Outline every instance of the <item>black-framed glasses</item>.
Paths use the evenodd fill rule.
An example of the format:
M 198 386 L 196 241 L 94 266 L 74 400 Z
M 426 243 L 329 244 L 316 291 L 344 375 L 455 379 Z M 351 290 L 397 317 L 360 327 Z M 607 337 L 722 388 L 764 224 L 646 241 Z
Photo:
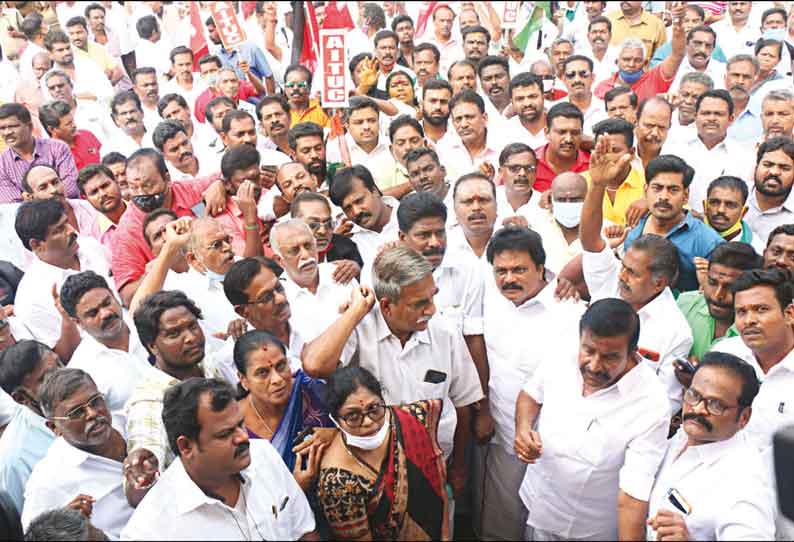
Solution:
M 530 165 L 512 164 L 505 166 L 509 172 L 513 175 L 518 175 L 522 171 L 526 171 L 527 174 L 533 174 L 537 169 L 535 165 Z
M 683 401 L 690 406 L 693 407 L 697 406 L 700 402 L 704 402 L 706 410 L 709 414 L 717 416 L 723 415 L 728 410 L 736 408 L 741 408 L 742 405 L 733 405 L 731 406 L 723 404 L 719 399 L 703 397 L 698 391 L 691 387 L 684 392 Z
M 322 228 L 324 228 L 328 231 L 333 231 L 335 226 L 335 222 L 332 218 L 324 221 L 311 221 L 307 222 L 307 225 L 314 234 Z
M 273 289 L 267 291 L 258 298 L 258 299 L 239 304 L 240 305 L 247 305 L 268 304 L 273 302 L 276 293 L 284 293 L 284 288 L 283 283 L 278 279 Z
M 92 410 L 96 411 L 106 405 L 103 394 L 99 392 L 90 398 L 84 403 L 67 412 L 66 416 L 50 416 L 49 419 L 56 421 L 75 421 L 84 418 L 87 412 L 89 406 Z
M 343 420 L 350 428 L 357 428 L 361 426 L 364 420 L 364 417 L 367 417 L 374 422 L 379 422 L 385 417 L 386 407 L 383 403 L 378 403 L 372 405 L 363 411 L 355 411 L 342 415 L 338 415 L 339 419 Z
M 577 75 L 582 78 L 585 79 L 590 77 L 591 73 L 589 70 L 581 70 L 577 71 L 566 71 L 564 76 L 568 79 L 572 79 Z

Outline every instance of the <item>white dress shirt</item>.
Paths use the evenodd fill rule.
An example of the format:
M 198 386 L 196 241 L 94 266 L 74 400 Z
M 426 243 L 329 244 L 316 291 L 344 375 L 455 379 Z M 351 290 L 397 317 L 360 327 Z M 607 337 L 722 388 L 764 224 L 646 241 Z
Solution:
M 502 134 L 492 128 L 486 131 L 486 141 L 485 148 L 475 156 L 471 156 L 460 138 L 452 138 L 446 141 L 443 145 L 439 144 L 437 150 L 438 155 L 447 172 L 447 176 L 455 183 L 463 175 L 479 171 L 480 164 L 488 161 L 494 168 L 495 172 L 499 167 L 499 155 L 507 143 L 503 138 Z
M 754 46 L 757 40 L 761 37 L 760 26 L 760 20 L 754 23 L 753 18 L 753 14 L 751 13 L 744 27 L 739 32 L 735 29 L 729 16 L 725 16 L 722 20 L 718 21 L 711 25 L 717 36 L 717 41 L 725 56 L 728 59 L 738 54 L 745 54 L 754 55 Z
M 349 131 L 344 137 L 347 147 L 351 164 L 357 164 L 364 165 L 370 172 L 377 185 L 380 179 L 384 178 L 393 173 L 395 166 L 395 160 L 389 148 L 389 139 L 380 132 L 378 142 L 372 151 L 368 152 L 356 143 Z M 328 163 L 344 163 L 340 147 L 340 139 L 329 141 L 326 148 Z
M 74 112 L 74 121 L 78 129 L 84 129 L 90 131 L 100 142 L 104 142 L 118 129 L 113 122 L 111 117 L 106 108 L 97 102 L 89 100 L 77 100 L 77 106 Z
M 151 130 L 147 130 L 139 144 L 131 137 L 122 131 L 120 128 L 116 127 L 114 131 L 110 136 L 108 141 L 103 143 L 101 153 L 103 157 L 112 152 L 119 152 L 127 158 L 136 151 L 142 148 L 154 148 Z
M 41 513 L 65 506 L 80 494 L 87 494 L 95 499 L 92 508 L 91 523 L 114 540 L 118 539 L 122 530 L 132 515 L 134 510 L 128 503 L 123 487 L 122 463 L 80 450 L 66 442 L 61 436 L 53 442 L 45 457 L 33 469 L 25 490 L 25 503 L 21 519 L 26 530 L 31 521 Z
M 756 188 L 751 186 L 750 193 L 747 204 L 748 210 L 743 220 L 750 226 L 754 236 L 759 238 L 762 244 L 766 245 L 770 234 L 776 227 L 794 222 L 794 190 L 791 191 L 781 206 L 762 211 L 759 206 L 757 200 Z M 751 177 L 751 181 L 755 177 Z
M 659 360 L 654 362 L 646 356 L 645 361 L 657 374 L 666 388 L 671 407 L 671 413 L 676 412 L 682 405 L 682 387 L 675 377 L 673 361 L 678 358 L 686 359 L 693 343 L 691 329 L 677 305 L 670 288 L 668 287 L 638 311 L 640 322 L 640 330 L 639 347 L 658 354 Z M 620 298 L 618 286 L 618 275 L 622 265 L 607 246 L 601 253 L 583 252 L 583 267 L 585 280 L 593 301 L 609 297 Z
M 384 399 L 388 405 L 397 405 L 431 399 L 443 399 L 443 407 L 438 429 L 438 439 L 445 456 L 449 457 L 453 448 L 453 440 L 457 419 L 456 408 L 471 405 L 484 397 L 478 374 L 463 337 L 449 328 L 445 321 L 431 317 L 426 330 L 413 333 L 404 347 L 388 326 L 377 304 L 368 315 L 360 322 L 346 344 L 342 356 L 343 365 L 349 364 L 356 354 L 360 366 L 371 371 L 383 387 Z M 440 374 L 444 381 L 436 383 L 428 381 L 430 370 Z
M 230 322 L 237 319 L 241 318 L 234 310 L 234 308 L 225 296 L 222 282 L 216 281 L 205 274 L 200 273 L 190 266 L 187 272 L 179 275 L 180 280 L 178 289 L 184 292 L 201 310 L 205 327 L 212 333 L 221 332 L 226 333 Z
M 582 396 L 583 382 L 578 363 L 578 342 L 569 343 L 569 351 L 564 356 L 556 353 L 543 362 L 523 390 L 542 406 L 537 427 L 543 444 L 543 451 L 536 463 L 528 465 L 519 494 L 529 512 L 527 524 L 564 538 L 604 540 L 618 540 L 617 502 L 619 489 L 640 501 L 648 501 L 656 472 L 663 457 L 669 424 L 669 406 L 664 389 L 650 368 L 644 363 L 638 364 L 611 386 L 586 397 Z
M 101 105 L 109 108 L 113 95 L 113 87 L 102 69 L 94 60 L 74 58 L 74 63 L 73 94 L 78 95 L 86 93 L 96 96 L 97 102 Z
M 689 204 L 692 209 L 703 213 L 703 202 L 706 198 L 708 186 L 716 178 L 725 175 L 735 176 L 743 180 L 751 186 L 754 178 L 755 164 L 755 153 L 752 147 L 727 137 L 721 142 L 708 150 L 695 130 L 691 132 L 691 137 L 687 139 L 673 139 L 668 138 L 662 149 L 661 154 L 671 154 L 680 157 L 696 171 L 689 189 Z
M 526 144 L 534 150 L 542 147 L 548 143 L 545 129 L 541 128 L 536 134 L 533 134 L 522 125 L 519 116 L 517 114 L 506 120 L 504 124 L 505 134 L 507 140 L 513 142 L 521 142 Z
M 200 539 L 205 540 L 297 540 L 315 529 L 314 517 L 306 497 L 272 445 L 264 439 L 250 440 L 250 465 L 240 473 L 243 481 L 236 506 L 229 506 L 208 495 L 190 478 L 180 459 L 174 461 L 140 503 L 122 534 L 122 540 Z
M 653 518 L 661 508 L 684 515 L 691 540 L 773 540 L 775 536 L 775 520 L 776 506 L 767 467 L 753 444 L 742 430 L 727 440 L 686 447 L 687 436 L 683 428 L 670 440 L 662 466 L 656 478 L 649 502 L 649 518 Z M 673 504 L 667 493 L 674 488 L 692 508 L 688 515 Z M 656 532 L 648 525 L 647 530 L 647 540 L 657 540 Z
M 578 323 L 586 305 L 571 301 L 559 302 L 554 297 L 556 280 L 549 283 L 534 297 L 517 306 L 499 291 L 492 277 L 487 283 L 484 307 L 484 332 L 490 372 L 489 387 L 489 402 L 496 429 L 493 442 L 504 448 L 507 453 L 514 456 L 516 399 L 524 384 L 531 378 L 541 361 L 553 356 L 560 350 L 560 346 L 578 342 Z
M 726 67 L 725 63 L 718 61 L 710 57 L 706 68 L 701 72 L 710 77 L 714 84 L 714 89 L 725 89 L 724 80 L 725 82 Z M 678 92 L 681 81 L 684 75 L 697 71 L 691 64 L 687 56 L 685 56 L 677 72 L 674 80 L 670 87 L 669 92 Z
M 356 244 L 364 264 L 364 268 L 362 269 L 361 282 L 365 284 L 370 284 L 371 268 L 372 264 L 380 249 L 384 244 L 398 240 L 399 227 L 397 220 L 397 210 L 399 203 L 396 199 L 389 196 L 382 196 L 382 203 L 391 207 L 391 213 L 389 221 L 382 229 L 380 233 L 362 227 L 356 224 L 353 225 L 351 238 Z
M 135 47 L 135 54 L 139 67 L 151 67 L 155 69 L 158 80 L 164 84 L 167 80 L 164 75 L 169 72 L 171 68 L 170 53 L 172 46 L 170 42 L 162 38 L 155 43 L 147 39 L 140 38 Z
M 53 302 L 52 287 L 54 283 L 58 292 L 66 278 L 79 272 L 91 270 L 103 277 L 107 282 L 111 290 L 115 293 L 115 284 L 110 274 L 110 266 L 103 246 L 93 238 L 78 237 L 79 248 L 77 254 L 80 264 L 80 270 L 64 269 L 51 265 L 36 257 L 28 268 L 19 284 L 15 299 L 15 313 L 25 325 L 35 339 L 52 348 L 57 343 L 61 333 L 61 317 Z
M 87 333 L 83 333 L 82 340 L 69 361 L 69 368 L 81 369 L 91 376 L 100 392 L 104 395 L 108 407 L 113 418 L 113 425 L 124 435 L 126 424 L 124 408 L 137 383 L 151 367 L 148 361 L 149 353 L 141 343 L 135 326 L 127 324 L 130 331 L 128 351 L 109 348 L 99 342 Z
M 159 90 L 160 97 L 164 97 L 168 94 L 173 93 L 181 95 L 186 101 L 192 113 L 196 99 L 208 88 L 206 84 L 195 72 L 193 75 L 193 82 L 191 90 L 187 90 L 179 85 L 175 77 L 162 85 Z M 198 123 L 194 122 L 194 128 Z
M 454 251 L 467 254 L 477 262 L 479 271 L 483 277 L 490 277 L 492 270 L 486 256 L 487 251 L 483 251 L 482 256 L 477 256 L 466 238 L 461 224 L 457 224 L 447 230 L 447 251 Z M 501 216 L 497 215 L 496 224 L 493 231 L 497 230 L 501 221 Z
M 593 135 L 593 126 L 602 120 L 608 118 L 604 101 L 592 95 L 590 106 L 584 111 L 582 111 L 584 117 L 583 134 L 591 136 Z M 560 103 L 571 103 L 569 97 L 566 97 L 562 99 L 551 103 L 550 106 L 556 105 Z
M 437 310 L 436 317 L 443 318 L 455 329 L 465 336 L 483 335 L 483 298 L 485 290 L 485 281 L 478 262 L 465 252 L 453 250 L 447 250 L 439 267 L 432 272 L 438 291 L 433 299 Z
M 300 334 L 307 341 L 312 341 L 320 335 L 340 317 L 339 307 L 350 301 L 352 288 L 358 287 L 357 279 L 352 279 L 348 284 L 341 284 L 335 281 L 332 276 L 336 266 L 332 263 L 325 262 L 318 265 L 319 280 L 316 293 L 312 293 L 309 289 L 301 287 L 290 278 L 286 272 L 283 276 L 283 286 L 293 314 L 295 323 Z

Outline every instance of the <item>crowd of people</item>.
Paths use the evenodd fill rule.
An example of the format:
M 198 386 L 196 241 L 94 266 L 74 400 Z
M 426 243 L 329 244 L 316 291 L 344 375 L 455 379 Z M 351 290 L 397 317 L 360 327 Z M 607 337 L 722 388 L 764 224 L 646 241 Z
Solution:
M 772 446 L 774 433 L 794 422 L 794 123 L 794 9 L 791 2 L 230 2 L 246 40 L 229 46 L 226 25 L 209 2 L 5 2 L 0 15 L 0 516 L 12 539 L 43 540 L 449 540 L 768 540 L 794 537 L 792 525 L 780 512 Z M 312 34 L 303 27 L 345 30 L 347 107 L 323 107 L 323 63 L 306 60 Z M 206 51 L 191 48 L 203 34 Z

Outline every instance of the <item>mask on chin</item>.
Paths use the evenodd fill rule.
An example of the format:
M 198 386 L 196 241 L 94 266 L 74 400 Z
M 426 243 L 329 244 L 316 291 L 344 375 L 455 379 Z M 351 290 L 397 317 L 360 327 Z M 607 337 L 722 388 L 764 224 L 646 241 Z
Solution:
M 131 201 L 144 212 L 148 213 L 162 207 L 165 199 L 166 190 L 164 190 L 158 194 L 144 195 L 132 196 Z
M 641 69 L 634 72 L 630 72 L 623 70 L 619 70 L 619 76 L 622 80 L 630 85 L 636 83 L 642 76 L 645 71 Z

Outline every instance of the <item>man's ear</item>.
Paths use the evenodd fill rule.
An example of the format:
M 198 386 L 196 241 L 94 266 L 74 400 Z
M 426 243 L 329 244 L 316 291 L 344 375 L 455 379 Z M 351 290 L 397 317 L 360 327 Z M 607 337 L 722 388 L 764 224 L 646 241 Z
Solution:
M 406 236 L 404 232 L 400 231 L 398 233 L 398 237 L 399 241 L 404 242 L 406 238 Z
M 391 316 L 392 311 L 392 307 L 387 298 L 383 297 L 378 300 L 379 305 L 382 312 L 385 318 Z
M 247 306 L 245 305 L 236 305 L 233 307 L 235 312 L 241 317 L 247 320 Z
M 44 242 L 40 240 L 36 239 L 30 239 L 29 242 L 31 250 L 34 254 L 41 248 Z
M 27 394 L 20 389 L 16 389 L 10 394 L 13 400 L 19 404 L 25 406 L 29 404 L 30 400 Z
M 189 438 L 181 434 L 176 441 L 179 456 L 189 457 L 195 449 L 195 443 Z
M 285 269 L 284 260 L 282 256 L 274 252 L 273 259 L 282 269 Z
M 56 436 L 60 436 L 63 434 L 62 433 L 54 422 L 50 420 L 45 420 L 45 424 Z

